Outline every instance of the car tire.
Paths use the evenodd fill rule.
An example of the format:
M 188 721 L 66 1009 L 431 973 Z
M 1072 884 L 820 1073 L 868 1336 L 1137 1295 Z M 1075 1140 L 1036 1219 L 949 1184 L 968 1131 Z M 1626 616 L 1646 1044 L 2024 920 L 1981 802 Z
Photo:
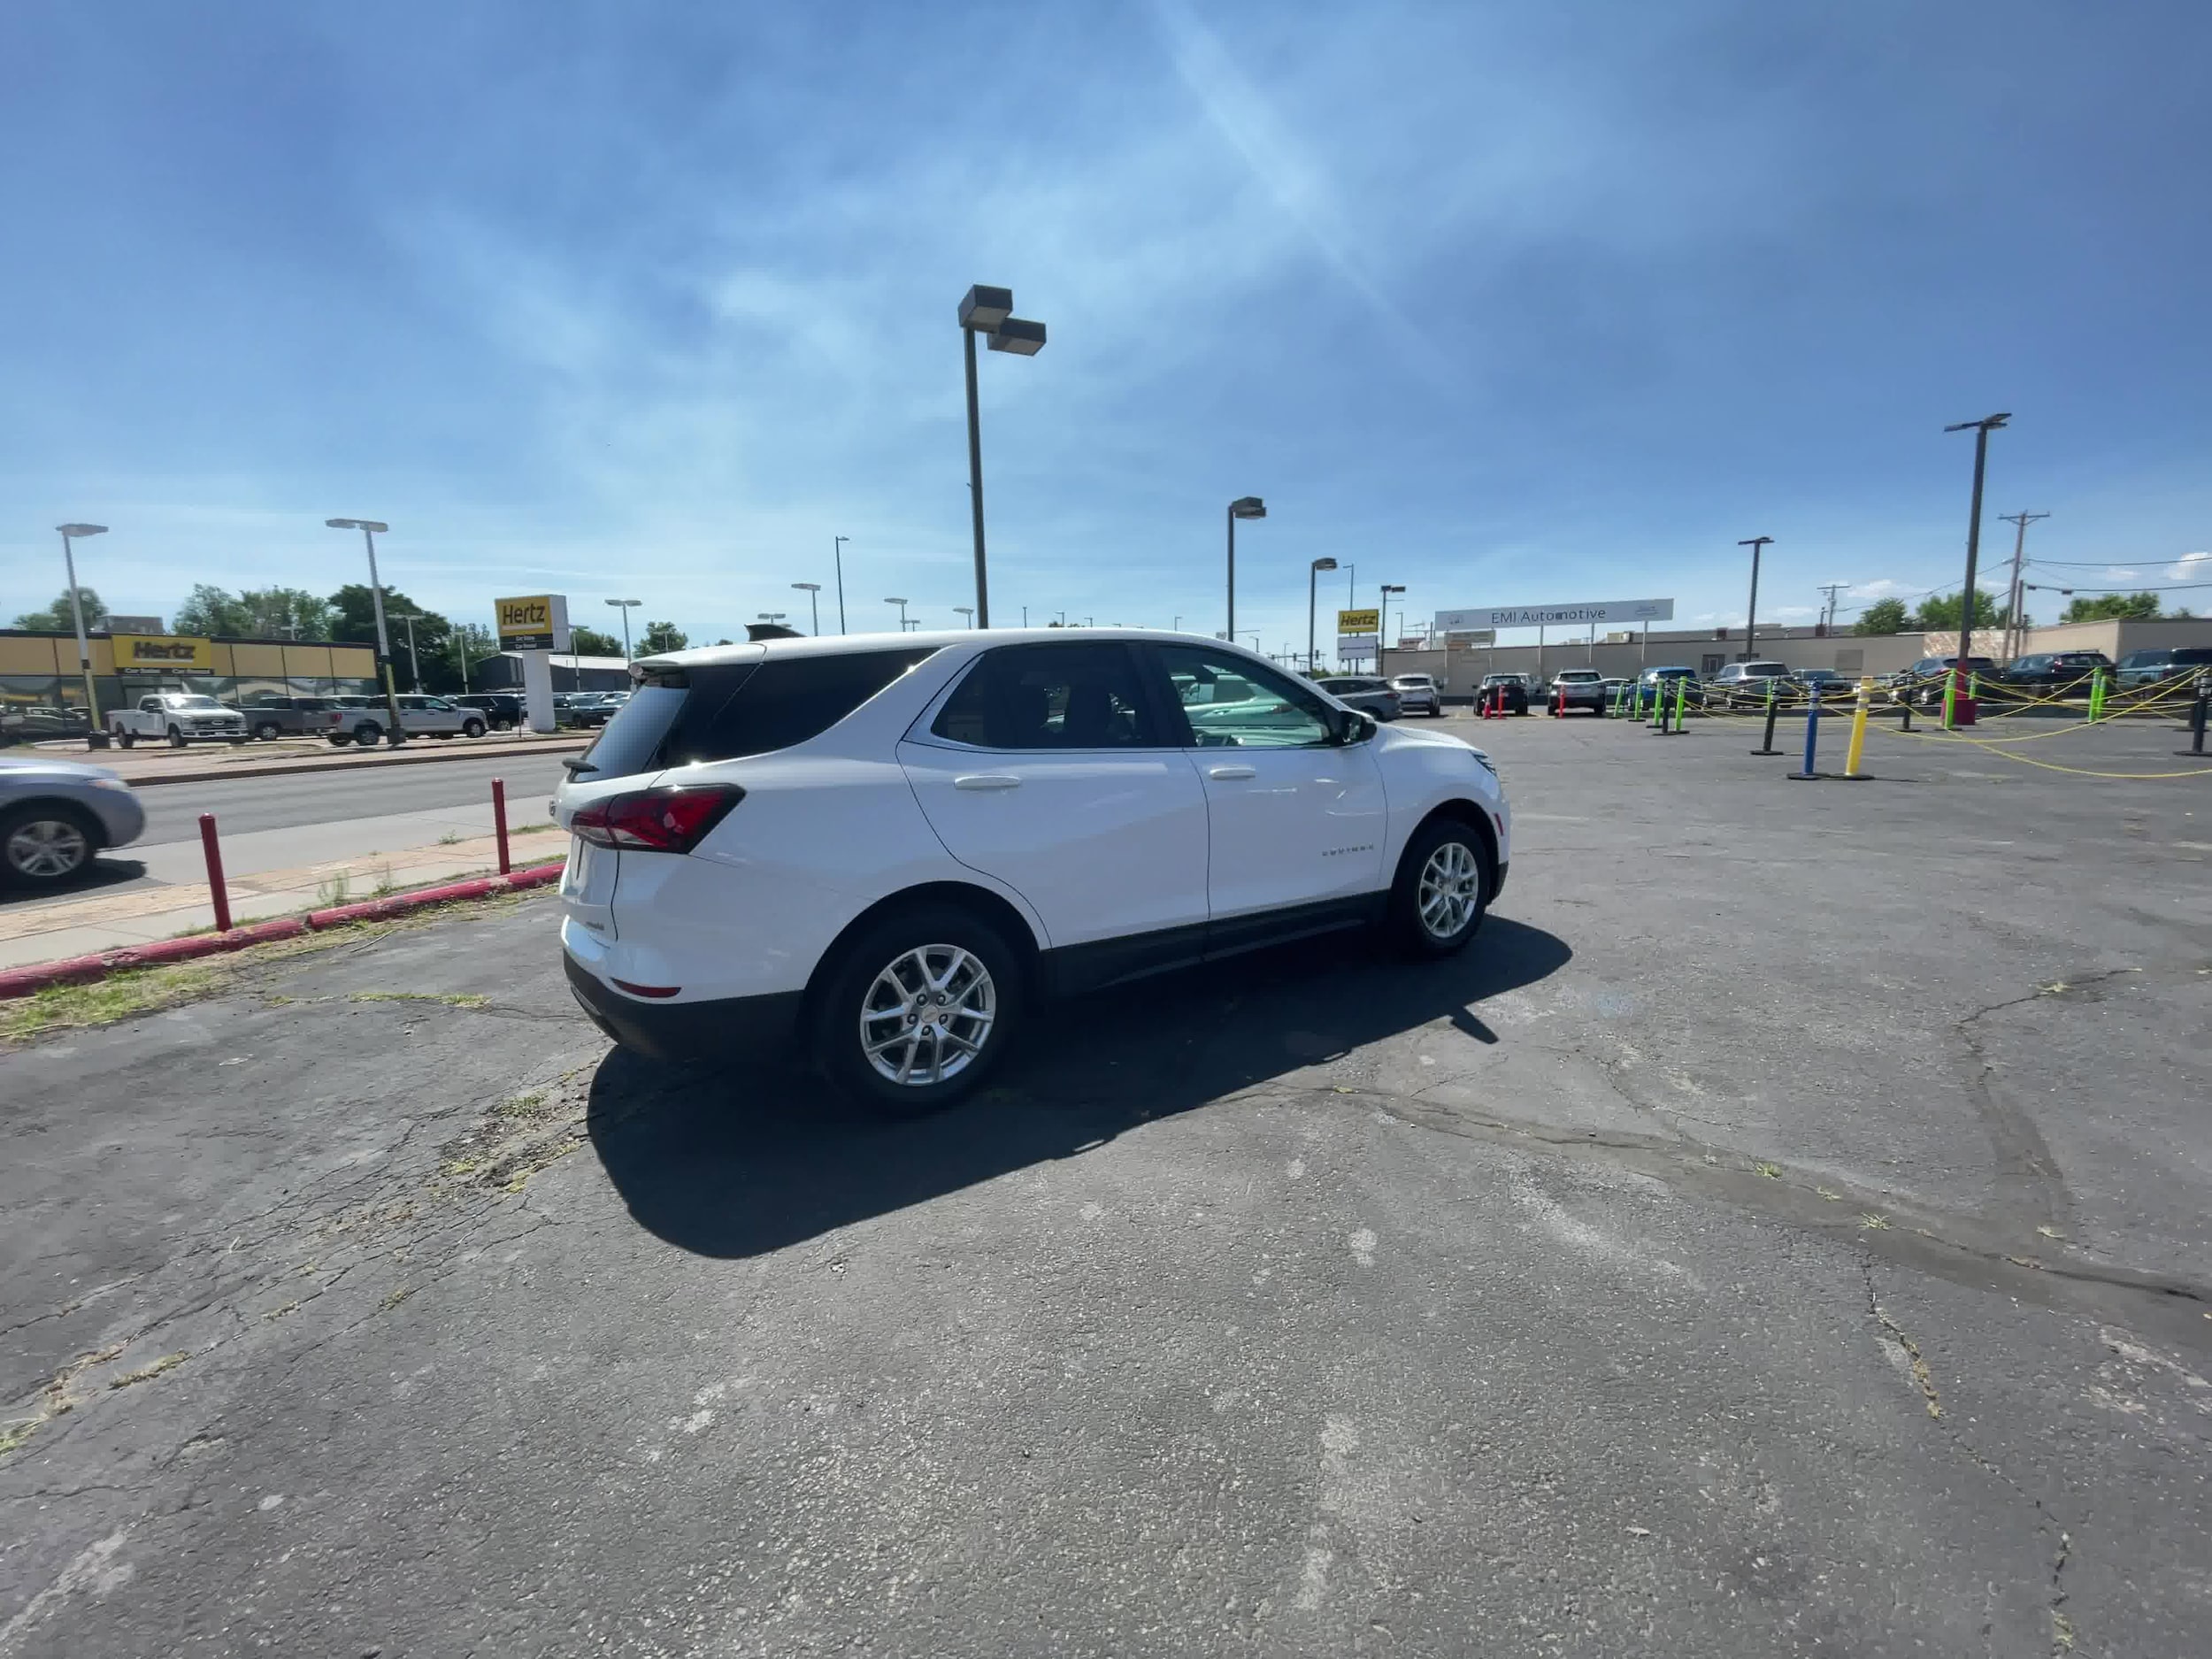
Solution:
M 358 722 L 352 731 L 351 736 L 357 746 L 365 749 L 373 749 L 378 745 L 383 735 L 380 726 L 373 721 L 364 721 Z
M 485 723 L 481 719 L 471 718 L 464 721 L 462 727 L 462 735 L 472 739 L 480 738 L 485 735 L 487 729 Z
M 281 735 L 281 726 L 274 722 L 265 721 L 256 726 L 253 729 L 252 734 L 255 739 L 264 741 L 273 741 Z
M 187 747 L 188 740 L 180 729 L 173 725 L 166 729 L 166 741 L 170 747 L 180 749 Z
M 128 730 L 120 730 L 115 733 L 117 741 L 120 748 L 127 749 L 134 746 L 135 740 L 135 733 Z
M 0 815 L 0 882 L 13 887 L 35 891 L 58 889 L 83 876 L 91 867 L 101 841 L 98 826 L 81 812 L 65 804 L 33 802 Z
M 334 747 L 341 748 L 350 746 L 353 740 L 349 733 L 334 733 L 327 735 L 327 741 Z
M 843 945 L 823 980 L 814 1023 L 814 1052 L 824 1074 L 843 1094 L 887 1116 L 915 1117 L 947 1108 L 971 1094 L 988 1079 L 1018 1035 L 1025 1005 L 1025 963 L 999 929 L 971 910 L 933 902 L 898 910 L 866 926 Z M 926 992 L 922 974 L 949 974 L 945 990 L 929 994 L 955 997 L 949 1020 L 942 1004 L 918 1010 L 932 1034 L 902 1039 L 918 1016 L 911 997 Z M 897 1071 L 934 1064 L 946 1056 L 945 1035 L 976 1044 L 975 1053 L 949 1055 L 956 1068 L 935 1082 L 898 1081 Z M 888 1045 L 876 1056 L 869 1055 L 864 1031 Z
M 1417 832 L 1402 856 L 1388 899 L 1386 925 L 1392 943 L 1403 954 L 1419 959 L 1438 959 L 1463 949 L 1480 926 L 1495 885 L 1491 856 L 1481 831 L 1458 818 L 1435 818 Z

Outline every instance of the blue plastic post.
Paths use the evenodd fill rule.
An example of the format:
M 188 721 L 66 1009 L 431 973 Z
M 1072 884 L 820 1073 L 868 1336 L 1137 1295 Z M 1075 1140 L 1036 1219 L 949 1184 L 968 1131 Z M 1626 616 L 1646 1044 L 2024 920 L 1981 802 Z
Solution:
M 1822 775 L 1816 770 L 1817 730 L 1820 709 L 1820 686 L 1815 682 L 1808 706 L 1803 766 L 1801 771 L 1786 774 L 1793 780 L 1817 780 Z

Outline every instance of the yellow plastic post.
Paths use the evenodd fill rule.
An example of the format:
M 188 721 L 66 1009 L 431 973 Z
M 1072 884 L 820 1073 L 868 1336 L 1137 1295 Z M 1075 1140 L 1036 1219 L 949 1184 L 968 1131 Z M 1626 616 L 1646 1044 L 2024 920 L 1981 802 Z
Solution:
M 1862 677 L 1859 682 L 1849 740 L 1844 779 L 1855 780 L 1866 776 L 1859 771 L 1871 702 L 1873 681 L 1870 677 Z

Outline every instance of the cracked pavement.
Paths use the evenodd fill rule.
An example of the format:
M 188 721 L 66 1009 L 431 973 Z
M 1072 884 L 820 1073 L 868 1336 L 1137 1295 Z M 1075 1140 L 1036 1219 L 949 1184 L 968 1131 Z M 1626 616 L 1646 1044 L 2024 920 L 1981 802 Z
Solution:
M 1916 750 L 1862 789 L 1788 785 L 1727 727 L 1665 740 L 1611 723 L 1483 726 L 1521 815 L 1510 886 L 1471 952 L 1440 969 L 1389 963 L 1340 939 L 1212 966 L 1056 1010 L 988 1098 L 939 1121 L 892 1125 L 841 1110 L 788 1064 L 664 1071 L 613 1052 L 568 1002 L 545 898 L 240 972 L 217 997 L 0 1054 L 0 1655 L 342 1654 L 2199 1654 L 2212 1610 L 2212 795 L 2186 784 L 2022 783 Z

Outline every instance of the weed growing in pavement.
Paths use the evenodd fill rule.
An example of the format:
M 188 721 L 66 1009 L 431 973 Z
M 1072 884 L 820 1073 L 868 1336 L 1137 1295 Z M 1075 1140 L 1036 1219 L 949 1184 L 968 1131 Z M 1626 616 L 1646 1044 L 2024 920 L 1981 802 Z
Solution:
M 447 846 L 457 844 L 463 838 L 457 832 L 449 831 L 440 836 L 438 844 Z
M 397 890 L 389 864 L 380 866 L 380 879 L 376 886 L 372 891 L 372 897 L 381 898 L 389 896 Z
M 488 1005 L 489 998 L 480 994 L 463 993 L 428 993 L 371 991 L 353 994 L 348 1000 L 357 1002 L 428 1002 L 462 1008 L 480 1008 Z
M 347 903 L 350 890 L 349 872 L 342 871 L 332 877 L 318 883 L 316 894 L 318 908 L 332 908 Z

